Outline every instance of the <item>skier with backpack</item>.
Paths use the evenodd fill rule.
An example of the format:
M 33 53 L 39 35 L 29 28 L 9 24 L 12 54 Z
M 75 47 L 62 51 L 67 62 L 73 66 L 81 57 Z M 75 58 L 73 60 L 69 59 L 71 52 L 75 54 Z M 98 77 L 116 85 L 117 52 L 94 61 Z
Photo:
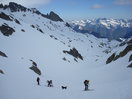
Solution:
M 89 80 L 86 80 L 84 81 L 85 89 L 83 90 L 87 91 L 88 89 L 89 84 Z

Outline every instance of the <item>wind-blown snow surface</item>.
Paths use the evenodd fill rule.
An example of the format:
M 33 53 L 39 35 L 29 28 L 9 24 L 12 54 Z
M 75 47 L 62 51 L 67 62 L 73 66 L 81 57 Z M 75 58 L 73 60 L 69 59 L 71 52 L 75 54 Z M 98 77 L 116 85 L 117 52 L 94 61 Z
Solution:
M 118 59 L 118 60 L 107 65 L 105 63 L 107 59 L 112 53 L 107 54 L 102 51 L 107 50 L 113 51 L 119 48 L 114 46 L 120 43 L 114 41 L 108 42 L 108 39 L 98 39 L 91 35 L 85 35 L 75 32 L 71 29 L 65 26 L 63 22 L 54 22 L 48 19 L 42 17 L 31 12 L 18 12 L 12 13 L 7 10 L 3 12 L 12 16 L 20 21 L 21 25 L 18 24 L 13 21 L 7 21 L 0 18 L 0 24 L 6 23 L 11 27 L 15 29 L 15 31 L 11 36 L 7 37 L 0 33 L 0 43 L 1 47 L 0 50 L 6 54 L 9 57 L 7 58 L 0 56 L 0 69 L 4 70 L 4 75 L 0 74 L 0 98 L 3 99 L 64 99 L 132 99 L 132 85 L 131 87 L 132 82 L 131 75 L 132 75 L 132 71 L 130 68 L 126 68 L 128 64 L 128 60 L 131 53 L 128 53 L 125 57 Z M 30 59 L 34 60 L 37 64 L 42 73 L 40 77 L 40 86 L 37 85 L 36 78 L 39 76 L 29 69 L 33 64 L 28 60 Z M 68 51 L 75 47 L 78 51 L 83 57 L 83 60 L 77 59 L 78 62 L 75 61 L 73 56 L 63 53 L 63 49 Z M 90 91 L 83 91 L 84 87 L 83 82 L 86 79 L 90 80 L 90 88 L 89 86 Z M 47 84 L 46 81 L 52 79 L 54 87 L 52 88 L 46 87 Z M 66 86 L 69 88 L 66 90 L 62 90 L 60 86 Z M 45 33 L 42 33 L 36 29 L 39 28 Z M 35 28 L 32 28 L 31 25 L 35 25 Z M 22 32 L 21 29 L 25 29 L 25 32 Z M 67 60 L 65 61 L 63 60 L 64 56 Z M 107 44 L 102 46 L 101 43 Z M 23 14 L 27 15 L 23 18 Z M 122 47 L 123 50 L 126 47 Z

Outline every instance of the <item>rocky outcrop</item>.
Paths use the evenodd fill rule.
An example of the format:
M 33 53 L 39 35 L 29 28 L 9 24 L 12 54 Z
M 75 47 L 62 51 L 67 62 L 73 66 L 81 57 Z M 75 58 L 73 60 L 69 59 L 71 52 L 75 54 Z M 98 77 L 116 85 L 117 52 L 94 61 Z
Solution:
M 129 58 L 129 62 L 132 61 L 132 53 L 131 56 Z
M 4 52 L 0 51 L 0 56 L 7 57 L 7 56 Z
M 106 64 L 107 64 L 120 58 L 124 56 L 129 52 L 132 51 L 132 45 L 128 45 L 126 48 L 117 55 L 115 53 L 113 54 L 107 59 Z
M 12 21 L 12 20 L 9 15 L 6 14 L 2 12 L 0 14 L 0 18 L 4 19 L 5 20 Z
M 10 2 L 9 5 L 6 5 L 0 4 L 0 8 L 6 9 L 10 9 L 11 11 L 11 12 L 24 11 L 25 12 L 27 10 L 31 10 L 23 6 L 13 2 Z
M 130 68 L 132 68 L 132 63 L 127 66 Z
M 114 53 L 107 59 L 106 64 L 107 64 L 113 61 L 115 57 L 116 54 Z
M 47 14 L 47 18 L 48 18 L 54 21 L 58 21 L 63 22 L 63 21 L 57 14 L 52 11 L 51 10 L 50 14 Z
M 58 21 L 63 22 L 63 21 L 57 14 L 52 11 L 48 14 L 47 15 L 43 14 L 40 12 L 35 8 L 31 8 L 31 10 L 32 12 L 38 14 L 36 15 L 41 15 L 41 16 L 49 19 L 53 21 Z
M 34 26 L 36 25 L 31 25 L 32 28 L 36 28 L 39 32 L 44 33 L 42 30 L 43 29 L 40 29 L 38 25 Z
M 41 75 L 41 73 L 40 69 L 36 66 L 32 66 L 29 68 L 39 75 Z
M 11 12 L 21 12 L 19 11 L 24 12 L 29 11 L 33 13 L 37 13 L 35 14 L 40 15 L 53 21 L 58 21 L 63 22 L 63 21 L 57 14 L 52 11 L 48 14 L 47 15 L 43 14 L 36 9 L 37 8 L 32 8 L 30 9 L 23 6 L 19 4 L 12 2 L 10 2 L 9 5 L 6 5 L 0 4 L 0 8 L 3 9 L 10 9 Z
M 32 63 L 32 67 L 31 65 L 30 69 L 33 70 L 36 74 L 41 75 L 41 71 L 40 70 L 37 66 L 37 63 L 35 61 L 31 60 L 30 60 Z
M 67 23 L 65 24 L 67 27 L 71 27 L 69 23 L 65 22 Z
M 3 70 L 0 69 L 0 73 L 3 74 L 4 74 Z
M 15 30 L 11 27 L 6 24 L 2 24 L 4 25 L 0 26 L 0 30 L 3 35 L 8 36 L 12 35 L 14 31 L 15 33 Z
M 79 57 L 82 61 L 83 59 L 83 58 L 81 54 L 75 49 L 77 48 L 72 48 L 74 49 L 70 49 L 70 51 L 68 51 L 64 50 L 63 53 L 66 53 L 73 56 L 74 57 L 78 59 Z
M 124 46 L 126 44 L 131 45 L 132 43 L 132 39 L 127 39 L 129 40 L 126 40 L 119 44 L 119 46 Z

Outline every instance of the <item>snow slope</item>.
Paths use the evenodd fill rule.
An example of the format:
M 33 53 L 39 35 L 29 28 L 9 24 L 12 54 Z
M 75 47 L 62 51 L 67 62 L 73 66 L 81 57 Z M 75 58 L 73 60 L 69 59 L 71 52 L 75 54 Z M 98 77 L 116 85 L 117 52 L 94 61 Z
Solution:
M 0 69 L 4 71 L 4 74 L 0 74 L 0 98 L 3 99 L 45 99 L 43 98 L 50 99 L 131 99 L 132 97 L 131 90 L 132 92 L 132 85 L 131 87 L 132 80 L 131 78 L 132 72 L 131 68 L 126 68 L 129 63 L 128 61 L 129 57 L 132 53 L 130 52 L 125 56 L 111 63 L 106 65 L 106 61 L 109 56 L 114 52 L 125 48 L 125 46 L 120 47 L 118 46 L 119 42 L 115 41 L 110 42 L 106 39 L 99 39 L 91 35 L 87 34 L 86 35 L 73 31 L 70 27 L 65 26 L 65 22 L 55 22 L 33 13 L 29 11 L 23 12 L 10 12 L 10 10 L 4 10 L 0 9 L 0 12 L 4 12 L 6 14 L 11 16 L 16 19 L 20 21 L 21 24 L 18 24 L 14 21 L 10 21 L 0 18 L 0 25 L 5 23 L 9 26 L 16 30 L 14 33 L 8 37 L 0 33 L 0 44 L 1 46 L 0 51 L 4 52 L 8 56 L 7 58 L 0 56 Z M 76 48 L 81 55 L 83 56 L 83 60 L 74 57 L 68 54 L 63 53 L 64 50 L 68 51 L 73 48 Z M 37 64 L 37 67 L 42 71 L 42 75 L 38 75 L 28 68 L 32 66 L 30 59 L 34 60 Z M 90 91 L 83 91 L 84 87 L 83 82 L 86 79 L 90 80 L 90 85 L 89 87 Z M 46 81 L 52 79 L 54 87 L 52 88 L 47 87 Z M 40 86 L 37 85 L 36 78 L 39 76 L 40 78 Z M 62 90 L 60 86 L 66 86 L 69 88 L 66 90 Z M 107 50 L 109 52 L 108 54 L 105 52 L 103 52 Z M 41 29 L 43 33 L 38 30 Z M 65 57 L 66 61 L 62 59 Z M 31 25 L 35 26 L 34 29 Z M 21 31 L 22 28 L 25 32 Z M 25 14 L 27 16 L 22 16 Z

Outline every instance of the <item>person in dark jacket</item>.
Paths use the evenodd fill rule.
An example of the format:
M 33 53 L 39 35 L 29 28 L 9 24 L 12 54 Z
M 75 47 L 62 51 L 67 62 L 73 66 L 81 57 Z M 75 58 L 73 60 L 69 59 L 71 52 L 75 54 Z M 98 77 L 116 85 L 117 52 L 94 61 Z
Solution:
M 89 80 L 86 80 L 84 81 L 85 89 L 83 90 L 87 91 L 88 90 Z
M 50 87 L 53 87 L 53 83 L 51 79 L 50 82 Z
M 54 87 L 53 86 L 52 80 L 47 80 L 48 85 L 46 86 L 50 87 Z
M 37 77 L 37 84 L 40 85 L 40 79 L 41 78 Z
M 50 82 L 51 81 L 47 80 L 47 84 L 49 85 L 46 86 L 50 87 Z

